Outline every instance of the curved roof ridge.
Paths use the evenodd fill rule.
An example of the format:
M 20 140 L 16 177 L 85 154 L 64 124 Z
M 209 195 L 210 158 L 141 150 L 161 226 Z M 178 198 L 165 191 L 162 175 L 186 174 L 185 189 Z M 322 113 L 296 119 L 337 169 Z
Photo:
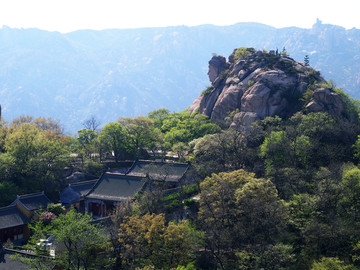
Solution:
M 96 183 L 94 182 L 98 181 L 98 179 L 94 179 L 90 180 L 82 181 L 71 183 L 68 184 L 72 186 L 76 185 L 87 184 L 92 182 Z
M 187 163 L 170 162 L 162 161 L 138 160 L 136 160 L 126 173 L 127 176 L 133 175 L 145 178 L 145 177 L 150 176 L 156 178 L 153 180 L 164 180 L 170 182 L 177 182 L 184 177 L 189 168 L 191 164 L 189 162 Z M 160 179 L 162 175 L 166 178 Z
M 41 207 L 53 202 L 47 197 L 44 191 L 40 192 L 21 195 L 17 195 L 17 197 L 11 204 L 11 205 L 15 205 L 18 201 L 26 210 L 30 211 L 36 209 L 40 209 L 38 208 L 39 206 Z M 35 198 L 40 198 L 40 200 L 38 199 Z
M 160 160 L 162 161 L 154 160 L 138 160 L 137 162 L 144 162 L 157 163 L 172 164 L 188 165 L 189 165 L 189 162 L 180 162 L 170 161 L 166 161 Z M 136 161 L 134 162 L 135 164 L 136 162 Z
M 130 178 L 145 178 L 143 177 L 134 175 L 119 173 L 114 173 L 106 172 L 106 175 L 122 176 L 124 176 Z
M 42 191 L 40 192 L 32 193 L 20 195 L 17 195 L 17 198 L 21 198 L 19 199 L 24 198 L 33 197 L 37 196 L 44 195 L 46 196 L 44 191 Z
M 11 208 L 15 208 L 13 207 L 17 208 L 18 207 L 14 204 L 11 204 L 6 206 L 0 207 L 0 211 L 5 210 Z

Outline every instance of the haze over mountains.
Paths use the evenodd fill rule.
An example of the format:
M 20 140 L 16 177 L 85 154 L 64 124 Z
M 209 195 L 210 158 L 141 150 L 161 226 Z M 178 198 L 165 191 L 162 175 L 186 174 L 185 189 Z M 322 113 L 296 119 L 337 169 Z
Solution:
M 322 24 L 319 20 L 312 29 L 290 28 L 277 29 L 269 26 L 253 23 L 241 23 L 230 26 L 221 26 L 205 25 L 193 27 L 179 26 L 175 27 L 93 31 L 85 30 L 65 34 L 34 29 L 13 29 L 6 27 L 0 29 L 0 101 L 3 117 L 8 120 L 23 115 L 50 117 L 61 121 L 67 133 L 73 133 L 82 127 L 82 122 L 93 115 L 103 124 L 114 121 L 120 116 L 136 116 L 163 107 L 173 111 L 184 110 L 210 84 L 207 74 L 209 61 L 213 53 L 228 56 L 234 48 L 243 46 L 269 50 L 286 48 L 291 57 L 298 61 L 302 61 L 307 53 L 310 57 L 310 65 L 321 72 L 325 79 L 333 79 L 338 86 L 342 87 L 353 97 L 360 98 L 360 29 L 347 30 L 338 26 Z

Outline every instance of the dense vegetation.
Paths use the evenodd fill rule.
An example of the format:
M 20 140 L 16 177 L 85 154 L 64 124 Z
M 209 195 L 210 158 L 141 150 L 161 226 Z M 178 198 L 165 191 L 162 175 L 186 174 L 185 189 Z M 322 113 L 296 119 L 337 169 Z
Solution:
M 4 121 L 0 123 L 0 205 L 5 206 L 12 202 L 16 197 L 17 194 L 31 193 L 43 190 L 52 194 L 60 190 L 59 182 L 65 166 L 69 164 L 70 160 L 70 146 L 71 138 L 63 135 L 59 124 L 50 119 L 40 118 L 35 119 L 31 117 L 21 117 L 8 124 Z
M 219 132 L 221 128 L 211 123 L 204 115 L 191 115 L 187 112 L 171 113 L 165 109 L 160 109 L 150 113 L 148 117 L 142 116 L 133 118 L 127 117 L 122 117 L 116 122 L 108 123 L 100 131 L 98 121 L 93 117 L 84 123 L 84 129 L 79 130 L 76 137 L 64 136 L 59 123 L 51 119 L 39 118 L 24 116 L 15 119 L 10 123 L 0 122 L 0 206 L 6 206 L 16 198 L 16 194 L 32 193 L 44 190 L 53 200 L 57 200 L 57 196 L 63 186 L 59 179 L 63 178 L 65 165 L 95 175 L 100 175 L 106 167 L 104 161 L 110 160 L 115 162 L 140 158 L 146 159 L 156 155 L 159 158 L 164 158 L 166 151 L 172 151 L 180 160 L 184 161 L 184 155 L 188 149 L 188 142 L 205 135 Z
M 171 113 L 165 109 L 154 110 L 147 116 L 121 118 L 116 122 L 106 124 L 102 129 L 98 129 L 99 123 L 93 118 L 86 122 L 76 137 L 64 136 L 58 124 L 50 119 L 22 117 L 10 123 L 2 122 L 0 128 L 0 192 L 1 204 L 5 205 L 12 201 L 16 194 L 45 190 L 55 197 L 62 186 L 61 178 L 65 165 L 98 175 L 111 163 L 138 158 L 171 158 L 183 161 L 190 161 L 196 173 L 195 182 L 169 194 L 155 189 L 137 195 L 135 199 L 119 206 L 113 217 L 113 226 L 104 237 L 99 226 L 91 224 L 89 216 L 78 214 L 72 210 L 66 215 L 52 205 L 33 227 L 35 233 L 28 243 L 30 249 L 41 235 L 53 234 L 68 244 L 64 253 L 56 259 L 56 263 L 67 269 L 97 269 L 101 267 L 105 269 L 360 269 L 360 135 L 359 104 L 329 82 L 326 86 L 341 94 L 346 114 L 335 116 L 325 112 L 307 113 L 301 110 L 286 119 L 276 116 L 257 121 L 247 133 L 241 132 L 235 128 L 223 129 L 212 123 L 203 115 L 191 115 L 187 112 Z M 172 219 L 180 213 L 186 213 L 187 219 L 177 223 Z M 310 98 L 312 89 L 311 84 L 304 96 L 298 97 L 300 102 Z M 239 48 L 238 58 L 248 53 L 247 49 Z M 101 250 L 97 261 L 92 255 L 93 250 Z M 40 259 L 36 263 L 49 263 Z

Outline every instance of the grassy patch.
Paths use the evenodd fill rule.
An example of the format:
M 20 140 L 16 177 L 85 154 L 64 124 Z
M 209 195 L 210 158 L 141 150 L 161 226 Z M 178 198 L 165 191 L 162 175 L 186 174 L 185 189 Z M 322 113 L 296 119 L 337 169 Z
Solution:
M 208 89 L 203 90 L 201 94 L 203 95 L 207 95 L 211 93 L 211 91 L 215 88 L 213 86 L 209 86 L 209 87 L 206 88 Z

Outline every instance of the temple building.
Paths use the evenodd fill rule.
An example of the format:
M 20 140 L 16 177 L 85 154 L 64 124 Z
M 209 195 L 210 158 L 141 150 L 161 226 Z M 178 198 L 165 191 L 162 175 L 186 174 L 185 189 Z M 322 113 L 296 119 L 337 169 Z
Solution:
M 52 203 L 44 193 L 45 192 L 36 193 L 23 195 L 18 195 L 15 201 L 12 202 L 9 206 L 0 208 L 0 241 L 3 243 L 9 240 L 14 241 L 25 239 L 29 238 L 29 230 L 28 225 L 31 219 L 36 215 L 36 211 L 43 209 L 46 209 L 48 204 Z
M 83 212 L 82 204 L 84 207 L 84 212 L 89 213 L 95 218 L 104 217 L 113 214 L 115 208 L 125 201 L 132 200 L 137 194 L 147 189 L 159 188 L 164 191 L 170 190 L 178 188 L 183 184 L 191 183 L 192 177 L 189 163 L 175 163 L 148 161 L 135 161 L 129 169 L 125 171 L 110 171 L 106 172 L 96 181 L 81 182 L 69 185 L 60 195 L 60 202 L 64 204 L 73 205 L 80 211 Z M 85 193 L 88 188 L 90 188 L 86 195 Z
M 42 192 L 37 193 L 22 195 L 18 195 L 15 201 L 10 204 L 11 206 L 16 205 L 23 214 L 29 218 L 32 217 L 36 210 L 40 210 L 41 209 L 45 210 L 46 209 L 48 204 L 53 202 L 45 195 L 44 191 Z
M 16 205 L 9 206 L 0 208 L 0 240 L 3 244 L 9 239 L 12 241 L 16 241 L 28 238 L 29 236 L 29 231 L 28 224 L 30 221 L 28 217 L 22 213 Z
M 94 186 L 90 191 L 85 197 L 85 212 L 91 214 L 95 218 L 107 216 L 112 214 L 115 209 L 121 202 L 133 199 L 137 192 L 141 192 L 145 185 L 143 178 L 134 176 L 128 176 L 123 174 L 119 174 L 106 172 L 100 178 Z
M 98 180 L 97 179 L 95 180 L 85 181 L 74 183 L 69 184 L 60 194 L 60 198 L 59 203 L 62 203 L 68 209 L 71 205 L 80 212 L 84 214 L 85 208 L 85 202 L 84 198 L 87 193 L 92 189 Z

